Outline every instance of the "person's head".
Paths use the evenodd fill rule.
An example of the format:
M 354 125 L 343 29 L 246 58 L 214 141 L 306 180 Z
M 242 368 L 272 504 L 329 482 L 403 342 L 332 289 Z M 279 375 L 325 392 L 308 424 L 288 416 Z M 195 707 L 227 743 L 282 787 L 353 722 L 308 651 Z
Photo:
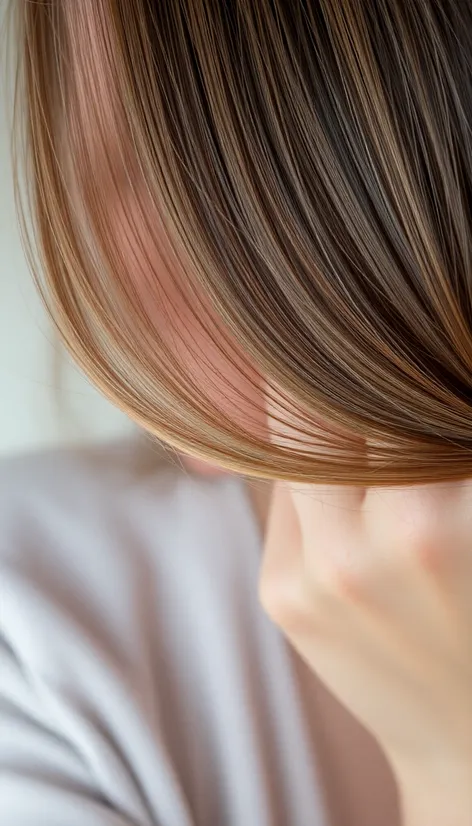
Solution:
M 308 481 L 363 485 L 423 483 L 472 476 L 472 0 L 132 0 L 24 0 L 18 4 L 27 110 L 28 183 L 45 296 L 67 346 L 91 378 L 109 397 L 151 433 L 192 454 L 252 475 Z M 266 404 L 272 409 L 272 440 L 267 436 Z

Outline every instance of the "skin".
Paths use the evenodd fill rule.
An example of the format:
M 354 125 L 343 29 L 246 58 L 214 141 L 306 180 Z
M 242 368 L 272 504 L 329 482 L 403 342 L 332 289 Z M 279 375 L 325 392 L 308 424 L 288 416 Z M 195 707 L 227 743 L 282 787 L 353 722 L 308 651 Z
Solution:
M 472 809 L 472 484 L 463 483 L 390 489 L 365 489 L 277 484 L 274 488 L 260 582 L 260 596 L 263 607 L 284 632 L 304 660 L 381 745 L 401 788 L 406 823 L 468 823 Z M 453 792 L 456 810 L 451 807 Z
M 259 589 L 261 605 L 311 670 L 376 741 L 388 761 L 400 793 L 402 823 L 407 826 L 468 825 L 472 803 L 472 481 L 454 483 L 380 489 L 274 483 L 273 487 L 259 489 L 255 502 L 265 526 L 265 542 Z M 195 471 L 213 475 L 219 470 L 190 459 Z M 392 793 L 384 776 L 385 795 Z M 391 823 L 398 822 L 392 808 Z

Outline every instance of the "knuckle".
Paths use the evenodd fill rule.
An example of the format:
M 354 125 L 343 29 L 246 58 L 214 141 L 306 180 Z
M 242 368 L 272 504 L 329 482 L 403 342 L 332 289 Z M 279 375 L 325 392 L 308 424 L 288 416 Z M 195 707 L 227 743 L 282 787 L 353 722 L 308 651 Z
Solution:
M 409 562 L 426 571 L 433 572 L 439 568 L 444 558 L 445 547 L 434 524 L 426 519 L 416 521 L 413 525 L 408 525 L 406 529 L 398 531 L 395 543 L 395 547 L 405 562 Z
M 259 601 L 264 611 L 275 624 L 286 631 L 295 634 L 300 633 L 306 630 L 309 618 L 306 609 L 301 600 L 297 599 L 294 593 L 288 588 L 282 585 L 273 583 L 266 580 L 261 580 L 259 584 L 258 595 Z
M 280 603 L 280 597 L 277 592 L 264 578 L 259 581 L 258 594 L 258 601 L 263 609 L 271 618 L 275 619 L 279 609 Z
M 437 538 L 433 537 L 431 531 L 422 529 L 417 531 L 411 536 L 408 551 L 415 561 L 425 570 L 433 572 L 439 568 L 443 561 L 445 548 L 442 544 L 437 542 Z
M 333 596 L 344 601 L 355 601 L 360 597 L 361 591 L 361 584 L 358 576 L 353 567 L 343 563 L 332 564 L 325 572 L 322 579 L 324 589 Z
M 331 597 L 345 601 L 359 599 L 363 588 L 362 577 L 362 569 L 354 549 L 350 544 L 337 547 L 324 557 L 322 566 L 318 568 L 313 580 L 314 582 L 318 581 L 324 593 L 326 598 Z

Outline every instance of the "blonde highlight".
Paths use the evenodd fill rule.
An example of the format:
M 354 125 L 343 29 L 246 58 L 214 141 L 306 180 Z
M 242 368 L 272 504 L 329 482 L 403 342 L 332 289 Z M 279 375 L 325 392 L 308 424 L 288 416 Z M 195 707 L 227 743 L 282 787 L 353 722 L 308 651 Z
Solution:
M 151 434 L 182 450 L 252 476 L 347 485 L 419 484 L 472 477 L 472 283 L 471 260 L 472 169 L 472 3 L 430 0 L 407 4 L 393 0 L 296 2 L 235 0 L 227 3 L 84 0 L 80 3 L 52 1 L 18 3 L 26 116 L 25 125 L 29 208 L 35 224 L 28 243 L 35 248 L 39 286 L 66 347 L 96 385 Z M 255 399 L 262 388 L 278 415 L 272 418 L 272 438 L 262 429 Z M 227 365 L 246 378 L 244 394 L 228 378 Z M 210 341 L 219 355 L 210 360 L 202 343 Z M 226 404 L 218 406 L 216 388 L 223 387 Z M 197 383 L 188 365 L 198 362 L 200 379 Z

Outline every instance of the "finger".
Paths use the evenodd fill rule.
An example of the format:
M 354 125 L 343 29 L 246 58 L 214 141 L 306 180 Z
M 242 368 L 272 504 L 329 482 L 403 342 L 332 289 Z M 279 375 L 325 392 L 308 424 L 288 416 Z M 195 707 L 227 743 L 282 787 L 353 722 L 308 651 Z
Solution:
M 472 522 L 470 510 L 472 502 L 472 486 L 470 482 L 448 482 L 414 486 L 404 486 L 392 488 L 370 488 L 366 493 L 362 507 L 362 521 L 366 535 L 370 543 L 381 551 L 388 552 L 417 551 L 419 555 L 432 553 L 434 548 L 442 548 L 449 545 L 453 540 L 461 542 L 471 535 Z
M 440 483 L 426 486 L 404 487 L 391 490 L 375 489 L 369 491 L 362 517 L 370 541 L 377 550 L 377 556 L 389 571 L 389 581 L 393 582 L 392 569 L 399 574 L 409 572 L 403 586 L 375 590 L 378 600 L 382 600 L 382 609 L 398 610 L 398 601 L 402 600 L 403 616 L 407 616 L 406 606 L 411 603 L 411 613 L 418 615 L 422 599 L 425 616 L 432 616 L 424 610 L 428 601 L 430 612 L 434 601 L 447 611 L 449 617 L 459 617 L 465 613 L 472 616 L 472 481 L 468 480 L 457 483 Z M 417 582 L 414 604 L 407 599 L 408 582 Z
M 306 620 L 306 611 L 303 580 L 304 572 L 300 528 L 290 495 L 284 483 L 274 483 L 265 539 L 264 550 L 259 579 L 259 599 L 264 609 L 278 625 L 292 627 L 294 621 L 297 627 Z
M 314 536 L 347 536 L 357 534 L 359 526 L 360 512 L 364 497 L 364 490 L 360 488 L 344 486 L 328 486 L 312 484 L 297 484 L 291 483 L 289 489 L 296 512 L 299 519 L 302 535 L 307 540 Z
M 292 485 L 290 489 L 293 505 L 299 520 L 305 567 L 312 588 L 350 598 L 354 597 L 358 594 L 369 560 L 366 546 L 363 541 L 360 518 L 360 510 L 363 494 L 361 489 L 340 486 Z

